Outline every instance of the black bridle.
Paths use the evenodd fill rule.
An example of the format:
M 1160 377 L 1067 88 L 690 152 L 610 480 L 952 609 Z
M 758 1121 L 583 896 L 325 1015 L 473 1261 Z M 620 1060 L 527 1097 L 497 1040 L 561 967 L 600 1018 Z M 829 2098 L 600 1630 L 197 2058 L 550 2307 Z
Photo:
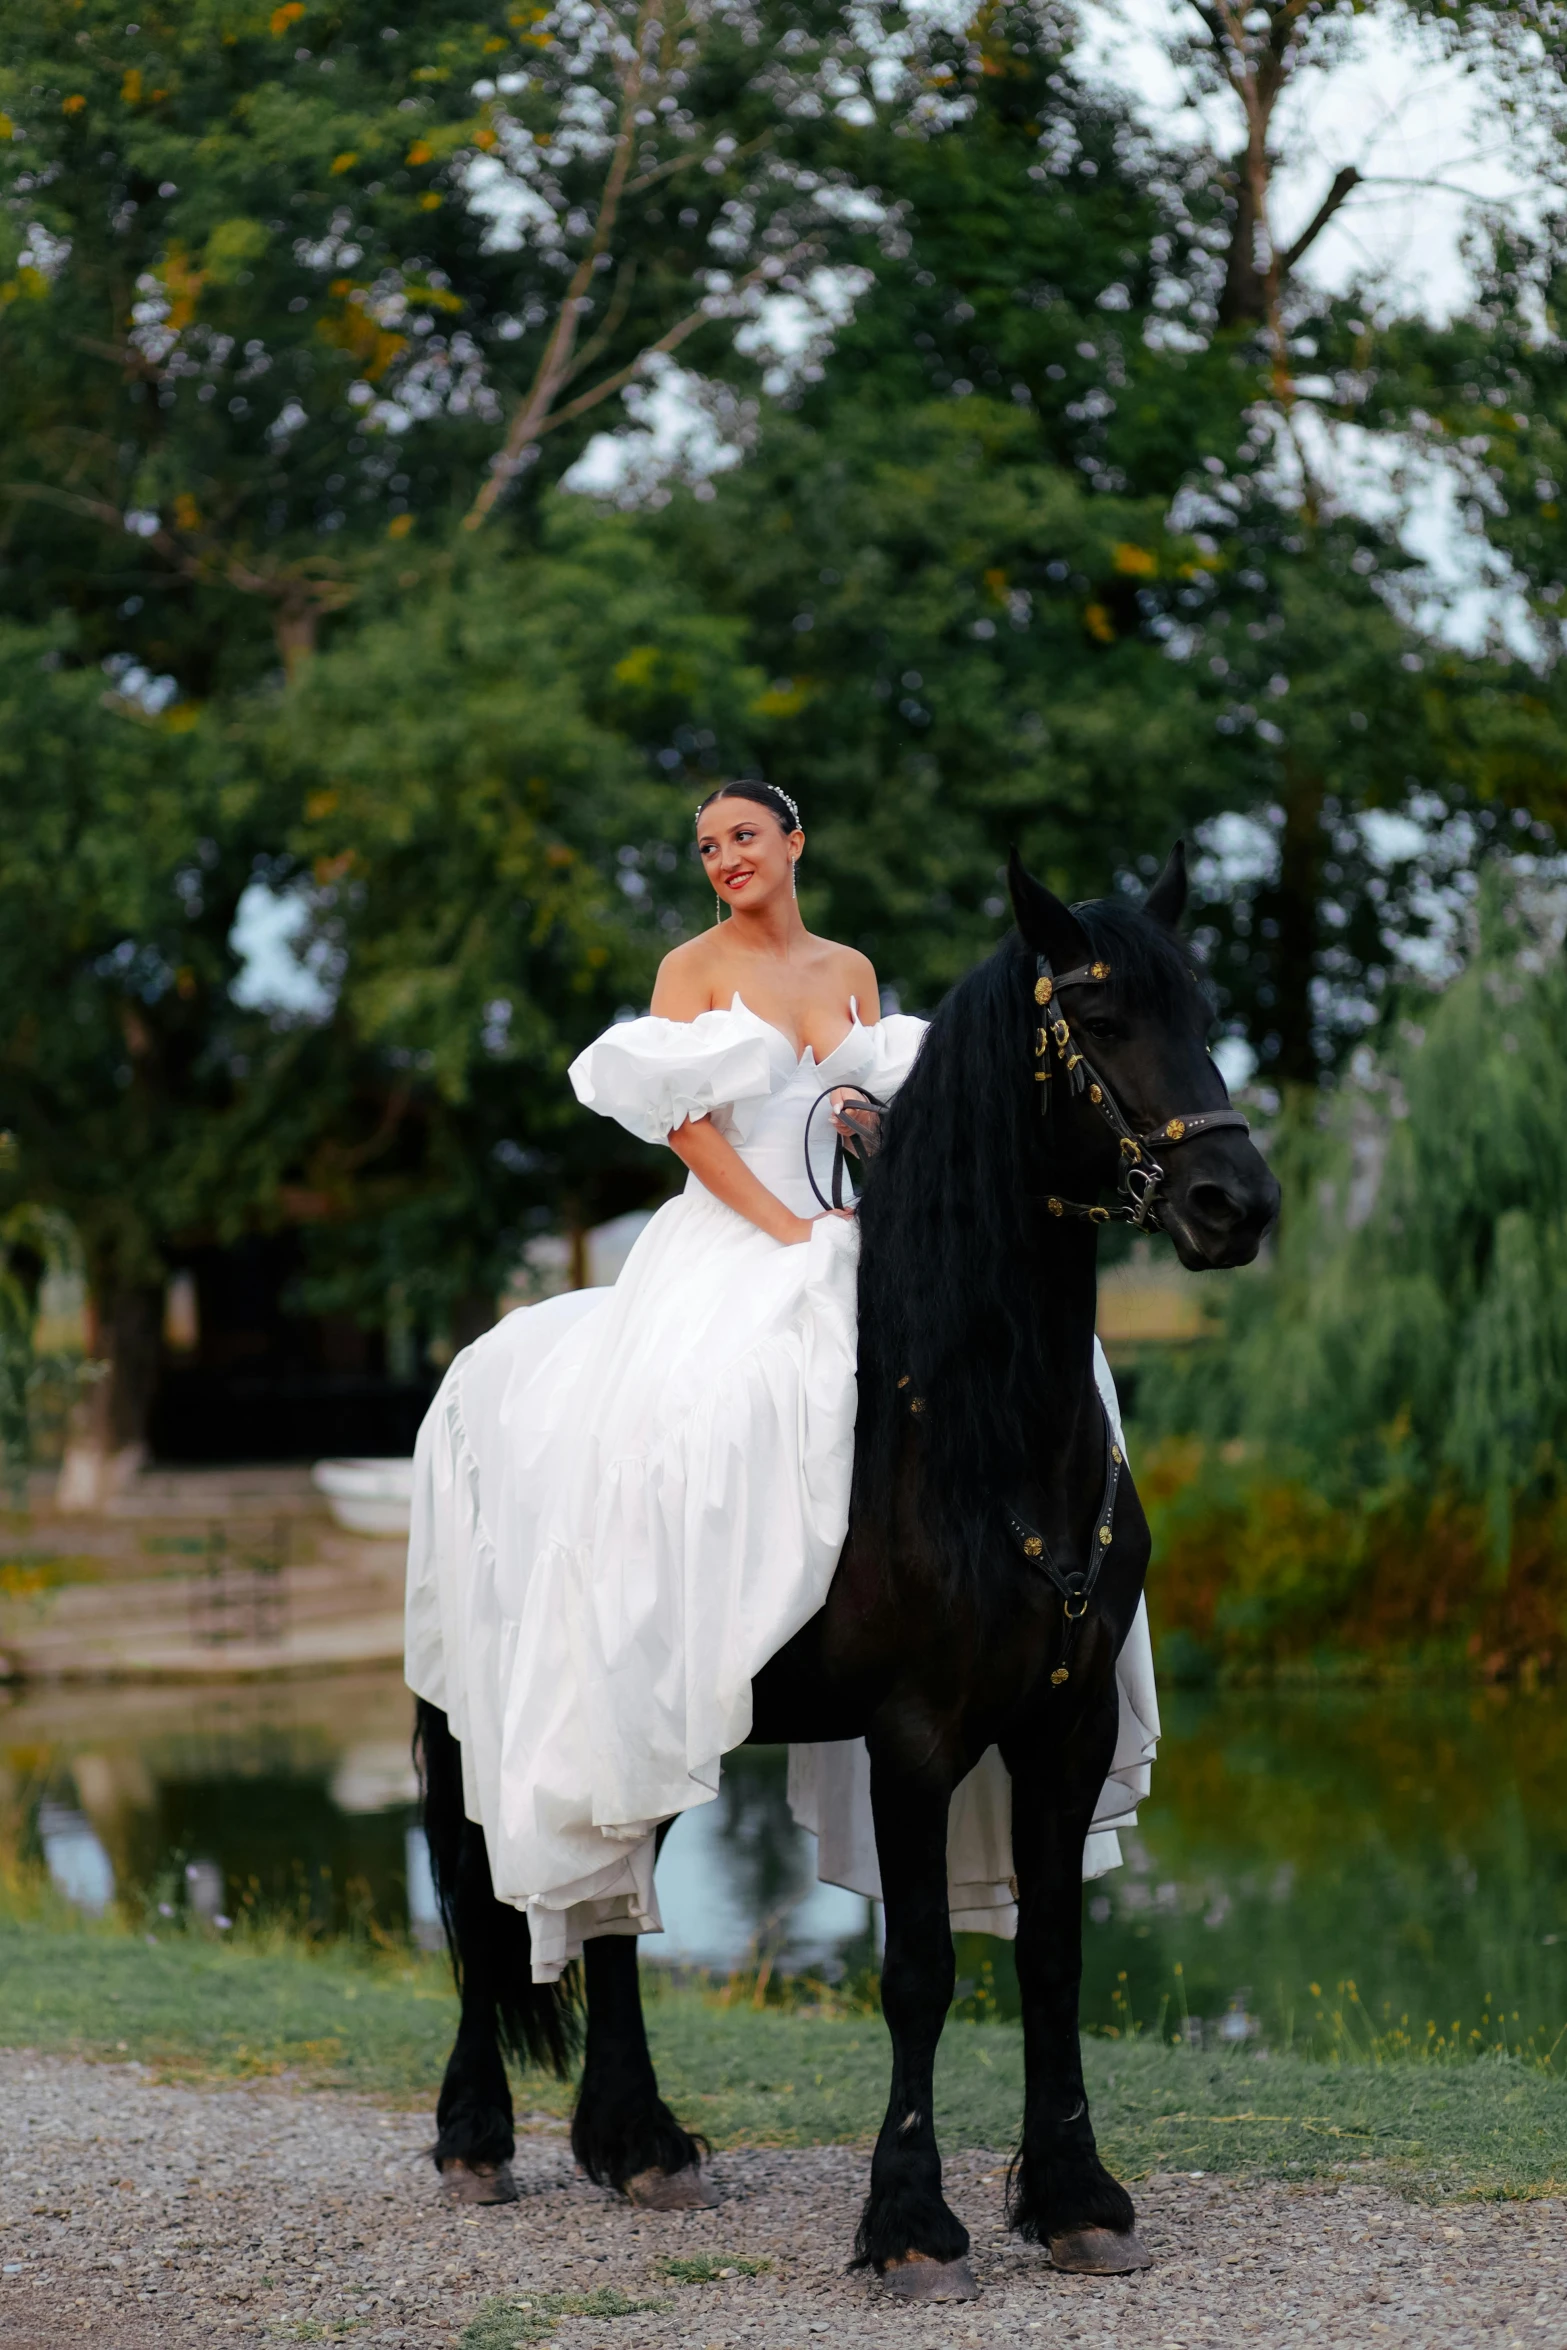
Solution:
M 1069 1200 L 1054 1194 L 1043 1195 L 1047 1212 L 1056 1217 L 1077 1217 L 1101 1224 L 1118 1219 L 1141 1229 L 1159 1225 L 1157 1195 L 1167 1176 L 1154 1152 L 1226 1127 L 1249 1133 L 1249 1121 L 1234 1108 L 1172 1116 L 1154 1131 L 1138 1134 L 1125 1116 L 1111 1087 L 1079 1048 L 1059 1003 L 1059 991 L 1068 986 L 1105 982 L 1111 975 L 1111 965 L 1099 959 L 1057 977 L 1044 954 L 1037 957 L 1034 1000 L 1042 1015 L 1034 1046 L 1036 1083 L 1049 1089 L 1041 1096 L 1042 1115 L 1051 1118 L 1057 1072 L 1050 1066 L 1052 1054 L 1075 1095 L 1087 1094 L 1116 1137 L 1121 1157 L 1117 1185 L 1123 1204 L 1113 1209 Z

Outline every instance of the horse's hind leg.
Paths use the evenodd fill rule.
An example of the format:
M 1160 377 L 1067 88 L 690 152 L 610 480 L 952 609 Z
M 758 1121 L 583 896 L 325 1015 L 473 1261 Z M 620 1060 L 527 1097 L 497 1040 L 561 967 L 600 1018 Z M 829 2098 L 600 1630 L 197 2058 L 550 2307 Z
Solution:
M 636 1937 L 627 1935 L 592 1938 L 584 1946 L 588 2017 L 585 2064 L 571 2135 L 573 2154 L 590 2177 L 649 2209 L 672 2210 L 711 2207 L 719 2197 L 700 2172 L 705 2143 L 683 2130 L 659 2095 L 641 2008 Z
M 873 1809 L 886 1909 L 886 1945 L 882 1973 L 882 2006 L 892 2039 L 893 2067 L 889 2105 L 873 2157 L 870 2191 L 856 2235 L 856 2265 L 872 2265 L 895 2293 L 909 2299 L 964 2300 L 977 2292 L 968 2262 L 969 2234 L 945 2203 L 932 2108 L 935 2053 L 953 1993 L 955 1968 L 949 1918 L 946 1849 L 952 1774 L 939 1764 L 912 1773 L 888 1758 L 871 1739 Z
M 577 2017 L 575 1980 L 536 1987 L 532 1981 L 530 1934 L 525 1916 L 495 1898 L 483 1831 L 464 1816 L 460 1750 L 443 1713 L 419 1701 L 415 1745 L 432 1871 L 460 1995 L 459 2028 L 440 2091 L 433 2158 L 450 2192 L 459 2200 L 481 2203 L 512 2202 L 516 2193 L 509 2166 L 515 2146 L 512 2102 L 503 2055 L 507 2045 L 517 2058 L 564 2072 L 572 2054 Z
M 1133 2200 L 1099 2161 L 1082 2072 L 1079 2027 L 1082 1938 L 1081 1866 L 1084 1841 L 1114 1751 L 1117 1701 L 1113 1684 L 1090 1721 L 1047 1751 L 1036 1737 L 1002 1749 L 1013 1780 L 1012 1833 L 1019 1908 L 1016 1956 L 1025 2038 L 1025 2113 L 1021 2147 L 1011 2174 L 1008 2215 L 1012 2225 L 1028 2239 L 1048 2244 L 1055 2267 L 1084 2273 L 1119 2274 L 1149 2267 L 1150 2258 L 1136 2233 Z
M 514 2201 L 517 2194 L 509 2166 L 515 2147 L 513 2107 L 498 2030 L 498 2011 L 505 1974 L 530 1963 L 526 1921 L 495 1900 L 482 1831 L 472 1823 L 464 1822 L 451 1908 L 454 1945 L 459 1962 L 460 2014 L 457 2036 L 446 2068 L 437 2108 L 437 2138 L 432 2153 L 449 2191 L 459 2200 L 483 2203 Z

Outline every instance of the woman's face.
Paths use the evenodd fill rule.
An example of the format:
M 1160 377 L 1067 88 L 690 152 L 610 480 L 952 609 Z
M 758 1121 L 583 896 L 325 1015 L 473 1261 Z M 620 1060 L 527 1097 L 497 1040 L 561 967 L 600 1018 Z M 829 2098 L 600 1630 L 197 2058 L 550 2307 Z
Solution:
M 771 810 L 739 797 L 720 797 L 703 810 L 697 822 L 697 841 L 703 868 L 719 897 L 735 908 L 754 909 L 792 891 L 791 865 L 803 844 L 803 831 L 786 834 Z

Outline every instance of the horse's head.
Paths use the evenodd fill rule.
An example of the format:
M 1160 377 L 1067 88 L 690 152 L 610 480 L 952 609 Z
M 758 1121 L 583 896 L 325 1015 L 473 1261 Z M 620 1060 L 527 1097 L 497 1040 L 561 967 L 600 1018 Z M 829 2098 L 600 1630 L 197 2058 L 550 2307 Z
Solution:
M 1028 958 L 1020 965 L 1036 1068 L 1049 1193 L 1089 1202 L 1118 1184 L 1129 1201 L 1150 1192 L 1150 1220 L 1168 1233 L 1183 1264 L 1195 1271 L 1250 1263 L 1279 1210 L 1279 1186 L 1230 1104 L 1224 1081 L 1206 1046 L 1212 1014 L 1176 933 L 1188 892 L 1183 848 L 1179 842 L 1140 909 L 1113 899 L 1070 908 L 1029 874 L 1014 851 L 1010 867 L 1011 897 Z

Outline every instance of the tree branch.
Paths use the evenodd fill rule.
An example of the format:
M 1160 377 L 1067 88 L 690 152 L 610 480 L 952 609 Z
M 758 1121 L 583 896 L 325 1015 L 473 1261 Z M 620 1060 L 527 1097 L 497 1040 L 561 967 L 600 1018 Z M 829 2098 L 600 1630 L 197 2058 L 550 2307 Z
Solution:
M 614 290 L 602 320 L 592 336 L 582 345 L 573 362 L 560 379 L 559 388 L 574 380 L 590 367 L 614 336 L 628 311 L 637 267 L 634 258 L 617 272 Z
M 1336 173 L 1324 201 L 1304 231 L 1279 257 L 1281 271 L 1286 274 L 1294 268 L 1327 226 L 1337 211 L 1355 188 L 1361 184 L 1361 175 L 1357 167 L 1347 164 Z
M 546 418 L 539 426 L 534 437 L 539 438 L 557 426 L 575 419 L 629 384 L 650 358 L 671 353 L 716 314 L 704 307 L 686 315 L 624 367 Z M 800 246 L 784 257 L 772 257 L 756 266 L 735 284 L 730 294 L 742 293 L 758 282 L 788 266 L 811 251 L 809 246 Z
M 612 233 L 629 174 L 635 139 L 634 115 L 643 84 L 646 34 L 654 0 L 642 0 L 636 23 L 633 53 L 621 82 L 620 123 L 601 194 L 595 228 L 570 282 L 530 389 L 516 411 L 504 445 L 463 520 L 465 530 L 479 529 L 514 472 L 524 450 L 535 443 L 571 368 L 581 306 Z

